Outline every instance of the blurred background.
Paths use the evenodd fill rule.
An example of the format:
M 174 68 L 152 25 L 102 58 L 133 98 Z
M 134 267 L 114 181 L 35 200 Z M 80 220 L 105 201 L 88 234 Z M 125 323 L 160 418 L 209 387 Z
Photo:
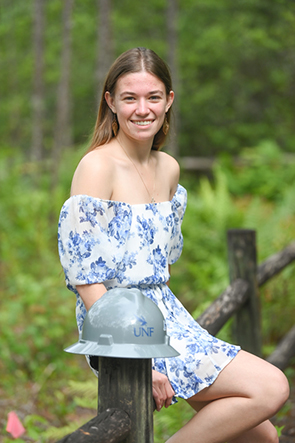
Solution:
M 64 354 L 63 348 L 77 340 L 74 296 L 66 289 L 58 257 L 56 234 L 60 208 L 69 195 L 72 173 L 85 150 L 95 122 L 102 84 L 111 62 L 122 52 L 136 46 L 150 47 L 170 65 L 176 97 L 170 138 L 165 149 L 179 160 L 182 170 L 181 183 L 188 188 L 189 204 L 183 227 L 185 241 L 183 254 L 172 270 L 171 288 L 196 318 L 229 284 L 225 232 L 230 228 L 250 228 L 256 230 L 259 262 L 291 243 L 295 235 L 295 3 L 286 0 L 150 0 L 146 2 L 129 0 L 0 0 L 0 329 L 0 441 L 7 442 L 12 440 L 5 430 L 8 412 L 15 409 L 28 431 L 16 441 L 51 442 L 95 416 L 97 382 L 82 357 Z M 294 266 L 290 266 L 261 290 L 263 343 L 265 356 L 271 353 L 278 341 L 294 324 L 295 300 Z M 155 416 L 155 442 L 162 442 L 190 416 L 191 412 L 182 404 Z M 232 341 L 230 323 L 218 335 Z M 288 374 L 294 376 L 291 364 Z

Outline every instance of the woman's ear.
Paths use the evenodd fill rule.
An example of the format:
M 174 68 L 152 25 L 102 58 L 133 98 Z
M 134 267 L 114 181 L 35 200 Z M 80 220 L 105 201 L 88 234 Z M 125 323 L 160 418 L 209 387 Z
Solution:
M 114 100 L 112 96 L 109 91 L 106 91 L 105 94 L 105 99 L 109 107 L 113 113 L 116 113 L 116 109 L 114 104 Z
M 174 100 L 174 91 L 173 93 L 172 89 L 167 97 L 167 101 L 166 110 L 165 112 L 168 112 L 169 108 L 171 107 Z

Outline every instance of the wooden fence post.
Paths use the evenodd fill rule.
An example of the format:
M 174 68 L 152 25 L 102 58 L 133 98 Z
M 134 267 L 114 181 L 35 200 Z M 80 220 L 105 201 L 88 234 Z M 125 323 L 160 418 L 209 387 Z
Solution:
M 261 323 L 260 316 L 260 304 L 258 296 L 257 271 L 256 238 L 256 234 L 254 230 L 233 229 L 228 231 L 227 235 L 228 247 L 228 254 L 230 281 L 231 283 L 239 278 L 245 280 L 248 284 L 248 295 L 247 300 L 240 310 L 236 314 L 234 318 L 234 324 L 233 328 L 236 341 L 242 348 L 256 355 L 261 356 L 262 352 Z
M 152 383 L 152 359 L 119 358 L 109 357 L 99 357 L 98 407 L 98 414 L 110 408 L 118 408 L 124 410 L 130 417 L 132 424 L 131 431 L 123 443 L 153 443 L 153 406 Z

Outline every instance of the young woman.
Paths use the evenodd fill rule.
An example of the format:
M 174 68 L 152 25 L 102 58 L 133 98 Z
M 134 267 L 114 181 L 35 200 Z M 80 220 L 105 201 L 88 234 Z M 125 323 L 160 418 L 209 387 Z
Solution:
M 108 290 L 115 287 L 136 287 L 159 306 L 166 320 L 168 334 L 171 338 L 171 345 L 181 354 L 178 358 L 154 359 L 153 374 L 153 393 L 158 410 L 175 402 L 177 397 L 182 397 L 198 412 L 185 426 L 169 439 L 169 443 L 179 442 L 224 443 L 263 443 L 278 442 L 276 430 L 268 419 L 280 409 L 289 395 L 288 383 L 283 373 L 273 366 L 233 345 L 221 341 L 210 335 L 196 323 L 169 289 L 170 267 L 180 256 L 182 248 L 181 224 L 186 205 L 186 191 L 179 183 L 179 167 L 175 159 L 158 149 L 163 145 L 169 127 L 170 113 L 174 97 L 169 72 L 165 63 L 153 51 L 143 48 L 136 48 L 123 53 L 110 68 L 104 87 L 97 121 L 91 146 L 79 164 L 73 178 L 71 196 L 62 208 L 59 225 L 59 251 L 68 286 L 77 296 L 77 321 L 81 332 L 86 310 Z M 89 362 L 93 370 L 97 369 L 95 358 L 89 357 Z

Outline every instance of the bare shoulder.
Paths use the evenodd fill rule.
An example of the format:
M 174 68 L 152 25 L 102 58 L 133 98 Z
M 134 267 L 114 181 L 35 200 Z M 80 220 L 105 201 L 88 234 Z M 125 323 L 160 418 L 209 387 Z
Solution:
M 84 156 L 78 165 L 73 178 L 71 190 L 71 195 L 84 194 L 103 199 L 110 199 L 112 194 L 113 186 L 114 162 L 109 149 L 105 146 L 90 152 Z
M 176 190 L 179 180 L 180 172 L 180 168 L 178 163 L 176 159 L 170 155 L 162 151 L 157 151 L 157 156 L 158 160 L 159 170 L 162 171 L 164 177 L 169 180 L 170 188 L 171 195 L 173 196 Z
M 156 154 L 158 158 L 158 162 L 160 166 L 160 167 L 164 167 L 169 168 L 169 171 L 173 174 L 179 174 L 179 173 L 180 170 L 179 165 L 176 159 L 167 153 L 162 151 L 157 151 Z

